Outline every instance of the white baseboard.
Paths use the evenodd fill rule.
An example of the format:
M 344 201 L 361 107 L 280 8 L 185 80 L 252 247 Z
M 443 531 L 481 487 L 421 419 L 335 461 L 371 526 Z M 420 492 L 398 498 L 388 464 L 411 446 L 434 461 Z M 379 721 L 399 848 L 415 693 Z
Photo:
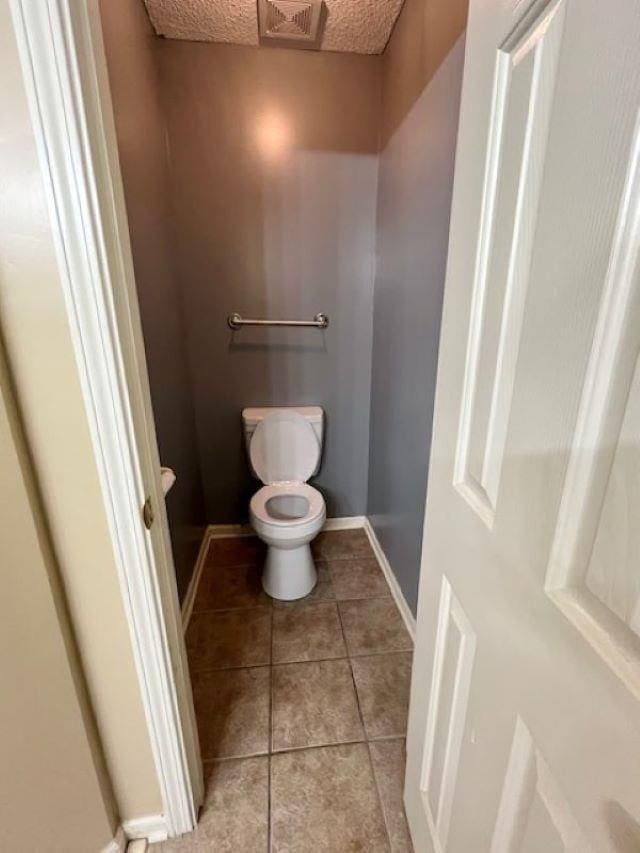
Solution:
M 334 531 L 352 529 L 364 529 L 404 622 L 413 640 L 415 639 L 416 626 L 414 618 L 370 522 L 366 516 L 327 518 L 322 531 Z M 191 580 L 182 605 L 182 618 L 183 630 L 186 631 L 192 613 L 197 591 L 201 578 L 209 545 L 212 539 L 254 535 L 250 525 L 208 525 L 205 530 Z
M 250 524 L 212 524 L 207 527 L 210 539 L 251 536 L 256 534 Z M 365 516 L 351 516 L 343 517 L 327 518 L 323 526 L 323 531 L 330 531 L 348 529 L 356 529 L 364 527 L 365 520 Z
M 251 536 L 256 534 L 250 524 L 214 524 L 207 527 L 211 539 L 220 538 Z M 347 529 L 356 529 L 364 527 L 365 516 L 351 516 L 349 517 L 343 517 L 327 518 L 323 526 L 323 531 L 331 531 Z
M 209 525 L 207 529 L 211 539 L 252 536 L 256 534 L 253 529 L 249 524 L 217 524 L 213 525 Z
M 203 571 L 209 544 L 211 537 L 211 526 L 208 526 L 204 532 L 202 540 L 190 582 L 181 607 L 181 612 L 183 631 L 186 631 L 192 612 L 199 583 Z
M 402 592 L 395 576 L 372 526 L 368 518 L 364 518 L 364 528 L 381 569 L 384 575 L 394 600 L 402 617 L 406 627 L 413 641 L 415 641 L 416 631 L 416 621 Z
M 166 840 L 168 836 L 166 821 L 164 815 L 160 814 L 156 815 L 149 815 L 129 820 L 123 822 L 122 826 L 125 835 L 128 840 L 145 839 L 150 843 L 154 843 Z
M 323 531 L 333 531 L 351 529 L 358 529 L 364 527 L 365 520 L 365 516 L 353 516 L 351 517 L 345 517 L 327 518 L 323 527 Z
M 127 845 L 127 839 L 121 825 L 117 831 L 113 839 L 102 849 L 101 853 L 126 853 Z
M 146 839 L 132 839 L 129 843 L 126 849 L 126 853 L 145 853 L 148 849 L 148 843 Z
M 204 566 L 209 545 L 212 539 L 249 536 L 256 535 L 249 524 L 214 524 L 206 526 L 192 575 L 181 609 L 183 631 L 186 632 L 189 621 L 191 617 L 197 592 Z M 323 527 L 325 531 L 362 528 L 365 520 L 364 516 L 353 516 L 327 519 Z

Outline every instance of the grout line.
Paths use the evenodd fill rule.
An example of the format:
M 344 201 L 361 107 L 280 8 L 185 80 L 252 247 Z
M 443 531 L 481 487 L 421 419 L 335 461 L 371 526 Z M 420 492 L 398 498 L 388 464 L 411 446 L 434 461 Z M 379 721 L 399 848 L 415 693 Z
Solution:
M 389 849 L 393 850 L 391 835 L 384 806 L 381 790 L 371 753 L 370 743 L 367 743 L 367 753 L 372 776 L 377 795 L 379 808 L 389 845 Z
M 304 601 L 300 599 L 283 602 L 268 601 L 260 604 L 245 606 L 222 608 L 208 608 L 200 610 L 193 610 L 192 617 L 200 614 L 231 613 L 267 608 L 288 610 L 297 607 L 311 607 L 329 603 L 364 602 L 368 601 L 394 599 L 390 593 L 385 593 L 387 594 L 362 597 L 336 598 L 331 598 L 317 599 L 309 601 Z
M 334 592 L 334 597 L 307 601 L 300 599 L 282 602 L 271 599 L 254 604 L 242 606 L 217 608 L 213 607 L 192 610 L 191 616 L 198 614 L 225 613 L 259 609 L 264 608 L 288 609 L 298 606 L 305 607 L 334 602 L 334 603 L 358 601 L 385 600 L 393 597 L 390 591 L 381 594 L 362 596 L 355 595 L 339 598 L 335 594 L 335 583 L 332 578 L 328 581 L 322 581 L 331 584 Z M 260 568 L 259 564 L 248 564 L 224 568 L 244 569 L 249 568 Z M 377 563 L 376 557 L 370 558 Z M 320 562 L 336 562 L 334 561 L 316 561 Z
M 318 555 L 320 556 L 313 555 L 316 563 L 322 563 L 345 562 L 350 560 L 355 561 L 370 560 L 378 561 L 371 547 L 369 551 L 361 553 L 327 556 Z
M 358 691 L 352 664 L 349 654 L 349 648 L 341 614 L 339 606 L 338 609 L 338 616 L 345 646 L 348 655 L 349 667 L 353 688 L 355 695 L 357 708 L 360 721 L 365 740 L 367 737 L 367 731 L 361 705 L 360 697 Z
M 321 744 L 315 744 L 306 746 L 294 747 L 290 747 L 286 749 L 279 750 L 271 754 L 271 757 L 275 757 L 288 754 L 320 749 L 335 748 L 343 746 L 355 746 L 361 744 L 366 746 L 368 742 L 364 739 L 359 740 L 353 740 L 343 741 Z M 401 740 L 401 737 L 394 737 L 393 740 Z
M 325 563 L 353 561 L 368 560 L 378 561 L 373 548 L 369 546 L 367 551 L 361 553 L 341 554 L 327 556 L 312 554 L 315 563 Z M 251 561 L 239 563 L 217 563 L 213 561 L 204 566 L 205 569 L 227 569 L 261 567 L 263 562 L 252 560 Z M 210 542 L 206 552 L 207 557 L 211 542 Z
M 274 613 L 272 609 L 271 622 L 270 649 L 270 662 L 269 667 L 270 671 L 269 694 L 269 753 L 273 752 L 273 719 L 274 697 L 274 684 L 273 679 L 274 659 L 273 655 L 274 637 Z
M 270 663 L 249 663 L 251 664 L 236 665 L 221 667 L 207 667 L 200 669 L 192 669 L 192 675 L 200 675 L 206 673 L 221 672 L 236 671 L 244 669 L 264 669 L 269 667 Z
M 368 738 L 366 743 L 372 744 L 384 742 L 389 742 L 399 740 L 406 740 L 406 732 L 403 734 L 397 733 L 386 735 L 382 735 Z
M 219 614 L 234 613 L 249 612 L 262 609 L 273 609 L 273 605 L 272 602 L 265 602 L 265 603 L 241 607 L 217 608 L 210 608 L 194 611 L 192 616 L 208 614 Z
M 358 739 L 353 739 L 288 747 L 276 750 L 272 752 L 258 752 L 217 757 L 203 759 L 203 764 L 212 764 L 243 760 L 253 758 L 262 758 L 319 749 L 349 745 L 364 744 L 368 745 L 372 744 L 406 740 L 406 734 L 400 734 L 397 733 L 389 735 L 371 738 L 365 737 Z
M 257 752 L 242 753 L 206 758 L 202 758 L 202 764 L 216 764 L 234 761 L 240 761 L 255 758 L 264 758 L 270 754 L 266 751 L 255 751 Z
M 328 747 L 348 745 L 363 744 L 367 743 L 366 738 L 353 738 L 353 739 L 311 744 L 300 746 L 295 746 L 279 749 L 273 752 L 272 755 L 281 755 L 300 752 L 315 749 L 320 749 Z
M 276 667 L 300 665 L 300 664 L 329 662 L 341 660 L 362 660 L 370 658 L 384 657 L 390 655 L 402 654 L 403 655 L 411 653 L 411 650 L 389 650 L 391 651 L 369 652 L 361 654 L 349 655 L 349 654 L 338 657 L 329 657 L 275 662 L 272 666 Z M 225 668 L 230 669 L 231 667 Z
M 272 800 L 271 777 L 271 770 L 273 746 L 273 697 L 274 693 L 273 673 L 274 620 L 275 611 L 272 605 L 271 611 L 270 628 L 270 652 L 269 675 L 269 727 L 268 750 L 268 778 L 267 801 L 267 811 L 268 851 L 272 850 Z
M 267 769 L 268 773 L 267 782 L 267 843 L 268 841 L 267 850 L 271 853 L 273 843 L 272 838 L 272 783 L 271 779 L 272 763 L 272 756 L 270 753 L 267 757 Z
M 224 666 L 208 666 L 200 668 L 196 668 L 192 665 L 190 670 L 192 677 L 206 673 L 235 671 L 243 669 L 252 669 L 269 667 L 270 663 L 267 661 L 256 663 L 235 664 Z
M 334 657 L 330 657 L 274 661 L 271 663 L 266 662 L 256 663 L 235 664 L 223 666 L 211 666 L 199 668 L 191 668 L 192 675 L 210 672 L 218 672 L 231 671 L 240 669 L 259 668 L 309 663 L 324 662 L 339 660 L 345 660 L 371 658 L 394 654 L 409 654 L 413 652 L 412 648 L 378 650 L 358 653 L 350 653 L 347 646 L 347 654 Z

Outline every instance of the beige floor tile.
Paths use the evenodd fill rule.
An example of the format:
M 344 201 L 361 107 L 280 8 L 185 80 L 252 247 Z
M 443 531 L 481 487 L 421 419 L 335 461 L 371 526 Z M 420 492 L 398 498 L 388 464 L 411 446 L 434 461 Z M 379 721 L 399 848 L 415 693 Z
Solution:
M 413 853 L 413 848 L 406 820 L 403 803 L 403 794 L 405 767 L 405 739 L 374 742 L 369 745 L 374 772 L 382 804 L 384 817 L 391 844 L 391 853 Z
M 295 662 L 345 657 L 346 651 L 336 604 L 332 601 L 301 605 L 294 608 L 274 608 L 273 613 L 273 663 Z
M 261 565 L 266 554 L 266 547 L 262 541 L 255 536 L 246 536 L 244 537 L 229 537 L 211 540 L 208 551 L 206 562 L 206 566 L 229 566 L 252 565 Z
M 354 657 L 351 661 L 361 711 L 367 735 L 370 739 L 383 737 L 402 736 L 406 733 L 412 658 L 411 652 L 402 652 L 375 655 L 370 657 Z
M 256 668 L 219 670 L 196 673 L 192 681 L 197 723 L 203 760 L 209 759 L 246 756 L 268 753 L 269 747 L 270 668 L 265 666 Z
M 332 531 L 320 533 L 311 543 L 312 552 L 317 560 L 329 560 L 359 557 L 374 557 L 366 532 L 362 529 L 351 529 L 353 530 Z
M 268 772 L 269 758 L 262 757 L 210 763 L 205 765 L 205 800 L 197 828 L 186 837 L 151 846 L 151 853 L 221 853 L 266 853 L 268 846 Z
M 272 599 L 273 606 L 279 608 L 292 608 L 312 602 L 335 599 L 335 595 L 328 564 L 319 562 L 316 566 L 318 577 L 316 584 L 311 592 L 303 598 L 292 601 L 283 601 Z
M 194 605 L 194 611 L 238 609 L 270 604 L 270 598 L 263 590 L 261 584 L 262 565 L 248 566 L 223 566 L 211 565 L 205 567 L 199 585 Z
M 350 656 L 387 651 L 411 650 L 412 643 L 397 608 L 391 598 L 354 601 L 338 602 L 343 628 Z
M 236 666 L 256 666 L 270 663 L 272 607 L 259 607 L 253 609 L 222 612 L 210 612 L 194 613 L 191 618 L 186 637 L 187 652 L 191 671 Z
M 390 595 L 390 591 L 383 574 L 375 558 L 354 558 L 346 560 L 337 560 L 327 563 L 333 583 L 336 599 L 343 600 L 385 597 Z
M 278 665 L 273 668 L 272 717 L 272 747 L 273 751 L 363 740 L 364 734 L 360 717 L 349 663 L 348 659 Z
M 351 744 L 276 754 L 271 757 L 271 835 L 272 853 L 307 853 L 352 853 L 357 850 L 366 853 L 380 853 L 390 850 L 366 744 Z

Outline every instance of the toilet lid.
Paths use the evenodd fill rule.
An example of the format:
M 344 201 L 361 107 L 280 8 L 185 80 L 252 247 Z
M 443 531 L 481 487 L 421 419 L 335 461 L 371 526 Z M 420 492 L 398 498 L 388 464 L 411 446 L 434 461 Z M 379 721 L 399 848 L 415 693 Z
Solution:
M 250 443 L 250 459 L 255 472 L 264 484 L 274 484 L 288 482 L 306 482 L 316 469 L 319 460 L 320 450 L 318 439 L 310 423 L 301 415 L 295 412 L 275 412 L 268 416 L 257 425 Z

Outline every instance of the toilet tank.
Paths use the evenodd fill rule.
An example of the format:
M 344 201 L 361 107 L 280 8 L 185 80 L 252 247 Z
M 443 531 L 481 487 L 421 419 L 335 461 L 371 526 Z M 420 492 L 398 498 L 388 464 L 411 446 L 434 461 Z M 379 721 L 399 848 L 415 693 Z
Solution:
M 303 416 L 311 425 L 318 439 L 319 445 L 322 451 L 324 434 L 324 420 L 322 408 L 317 406 L 296 406 L 292 407 L 267 407 L 245 408 L 242 413 L 243 429 L 247 454 L 249 458 L 249 449 L 252 436 L 258 423 L 270 414 L 277 412 L 295 412 Z M 318 465 L 312 475 L 316 474 L 320 466 L 320 454 Z

